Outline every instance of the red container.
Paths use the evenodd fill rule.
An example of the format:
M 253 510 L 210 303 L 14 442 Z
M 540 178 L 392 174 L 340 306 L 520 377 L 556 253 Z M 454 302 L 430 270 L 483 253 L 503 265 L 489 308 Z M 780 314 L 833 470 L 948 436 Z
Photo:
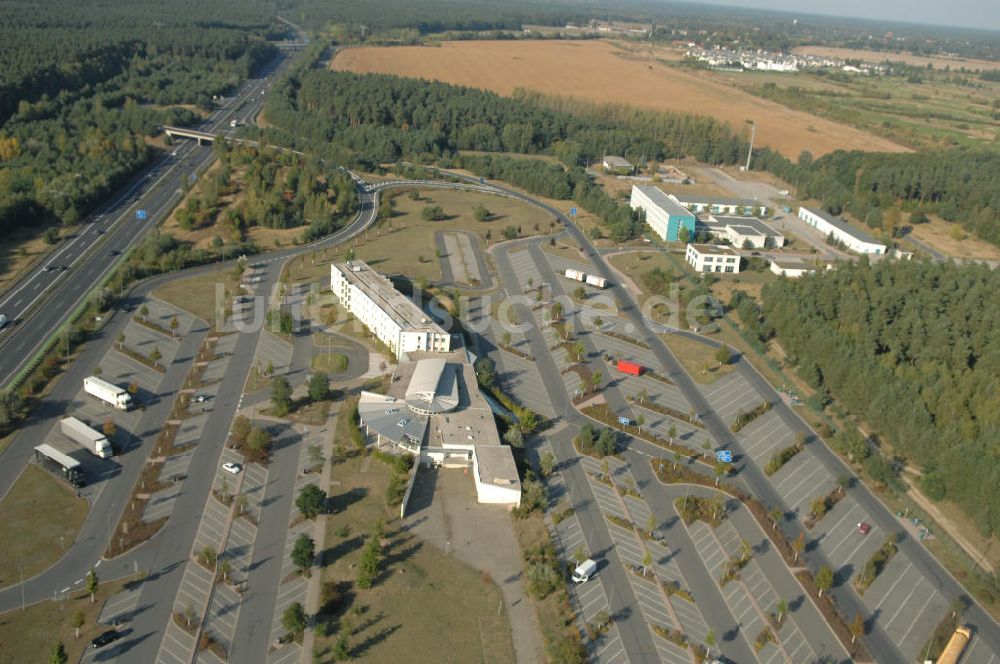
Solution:
M 642 374 L 643 368 L 642 366 L 636 363 L 624 360 L 619 360 L 617 364 L 617 370 L 623 373 L 638 376 Z

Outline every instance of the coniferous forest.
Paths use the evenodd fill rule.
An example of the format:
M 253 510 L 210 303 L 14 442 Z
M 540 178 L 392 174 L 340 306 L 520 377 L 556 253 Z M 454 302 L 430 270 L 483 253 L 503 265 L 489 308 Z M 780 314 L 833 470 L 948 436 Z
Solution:
M 782 279 L 763 290 L 763 321 L 754 327 L 768 337 L 772 330 L 803 378 L 822 393 L 833 397 L 870 429 L 883 434 L 897 456 L 922 468 L 922 488 L 932 499 L 954 499 L 986 534 L 1000 531 L 1000 321 L 1000 273 L 983 266 L 962 266 L 916 261 L 842 264 L 838 269 L 795 280 Z M 861 463 L 879 458 L 855 432 L 846 432 L 835 443 Z M 873 468 L 868 471 L 878 479 L 892 479 L 885 469 Z

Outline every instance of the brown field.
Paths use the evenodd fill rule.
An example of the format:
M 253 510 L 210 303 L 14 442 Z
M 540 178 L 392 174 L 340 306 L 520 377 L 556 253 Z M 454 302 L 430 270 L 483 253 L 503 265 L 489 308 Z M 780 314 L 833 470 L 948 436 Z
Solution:
M 912 225 L 912 234 L 918 239 L 950 257 L 962 259 L 1000 260 L 1000 248 L 993 245 L 962 229 L 956 224 L 945 221 L 935 215 L 929 215 L 930 222 L 923 224 Z M 962 239 L 958 239 L 953 233 L 958 226 Z
M 885 151 L 906 151 L 903 147 L 876 136 L 765 100 L 725 84 L 710 72 L 688 71 L 662 63 L 665 54 L 658 51 L 624 50 L 608 41 L 472 41 L 468 42 L 445 42 L 437 47 L 360 47 L 341 50 L 331 64 L 331 68 L 362 73 L 378 72 L 433 79 L 487 89 L 509 96 L 517 87 L 600 102 L 629 102 L 645 108 L 677 112 L 707 114 L 741 131 L 749 118 L 758 123 L 757 145 L 767 145 L 794 159 L 805 149 L 818 156 L 840 148 Z
M 792 48 L 792 53 L 832 57 L 858 59 L 875 63 L 887 60 L 919 66 L 933 65 L 934 69 L 943 69 L 947 66 L 954 70 L 963 67 L 972 70 L 993 70 L 1000 69 L 1000 62 L 974 59 L 917 56 L 910 53 L 897 53 L 833 47 L 809 46 Z

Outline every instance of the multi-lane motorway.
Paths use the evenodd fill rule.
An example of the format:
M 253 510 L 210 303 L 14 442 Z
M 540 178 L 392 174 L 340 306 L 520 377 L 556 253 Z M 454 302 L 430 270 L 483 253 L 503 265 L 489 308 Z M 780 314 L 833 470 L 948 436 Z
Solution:
M 182 183 L 208 164 L 212 158 L 211 145 L 198 145 L 192 142 L 179 142 L 174 150 L 153 162 L 135 177 L 120 194 L 83 224 L 74 236 L 63 239 L 50 255 L 0 296 L 0 312 L 13 322 L 0 332 L 0 388 L 5 387 L 31 360 L 52 335 L 64 324 L 97 284 L 103 280 L 135 245 L 166 216 L 181 197 Z M 277 57 L 252 79 L 247 81 L 196 129 L 216 133 L 229 129 L 232 119 L 243 123 L 252 122 L 262 106 L 270 76 L 279 73 L 287 63 L 285 55 Z

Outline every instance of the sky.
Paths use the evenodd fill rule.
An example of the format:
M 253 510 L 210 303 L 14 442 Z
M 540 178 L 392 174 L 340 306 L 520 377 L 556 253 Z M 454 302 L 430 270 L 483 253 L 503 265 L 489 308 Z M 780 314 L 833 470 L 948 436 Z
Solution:
M 996 0 L 694 0 L 701 3 L 774 10 L 870 19 L 1000 30 L 1000 3 Z

